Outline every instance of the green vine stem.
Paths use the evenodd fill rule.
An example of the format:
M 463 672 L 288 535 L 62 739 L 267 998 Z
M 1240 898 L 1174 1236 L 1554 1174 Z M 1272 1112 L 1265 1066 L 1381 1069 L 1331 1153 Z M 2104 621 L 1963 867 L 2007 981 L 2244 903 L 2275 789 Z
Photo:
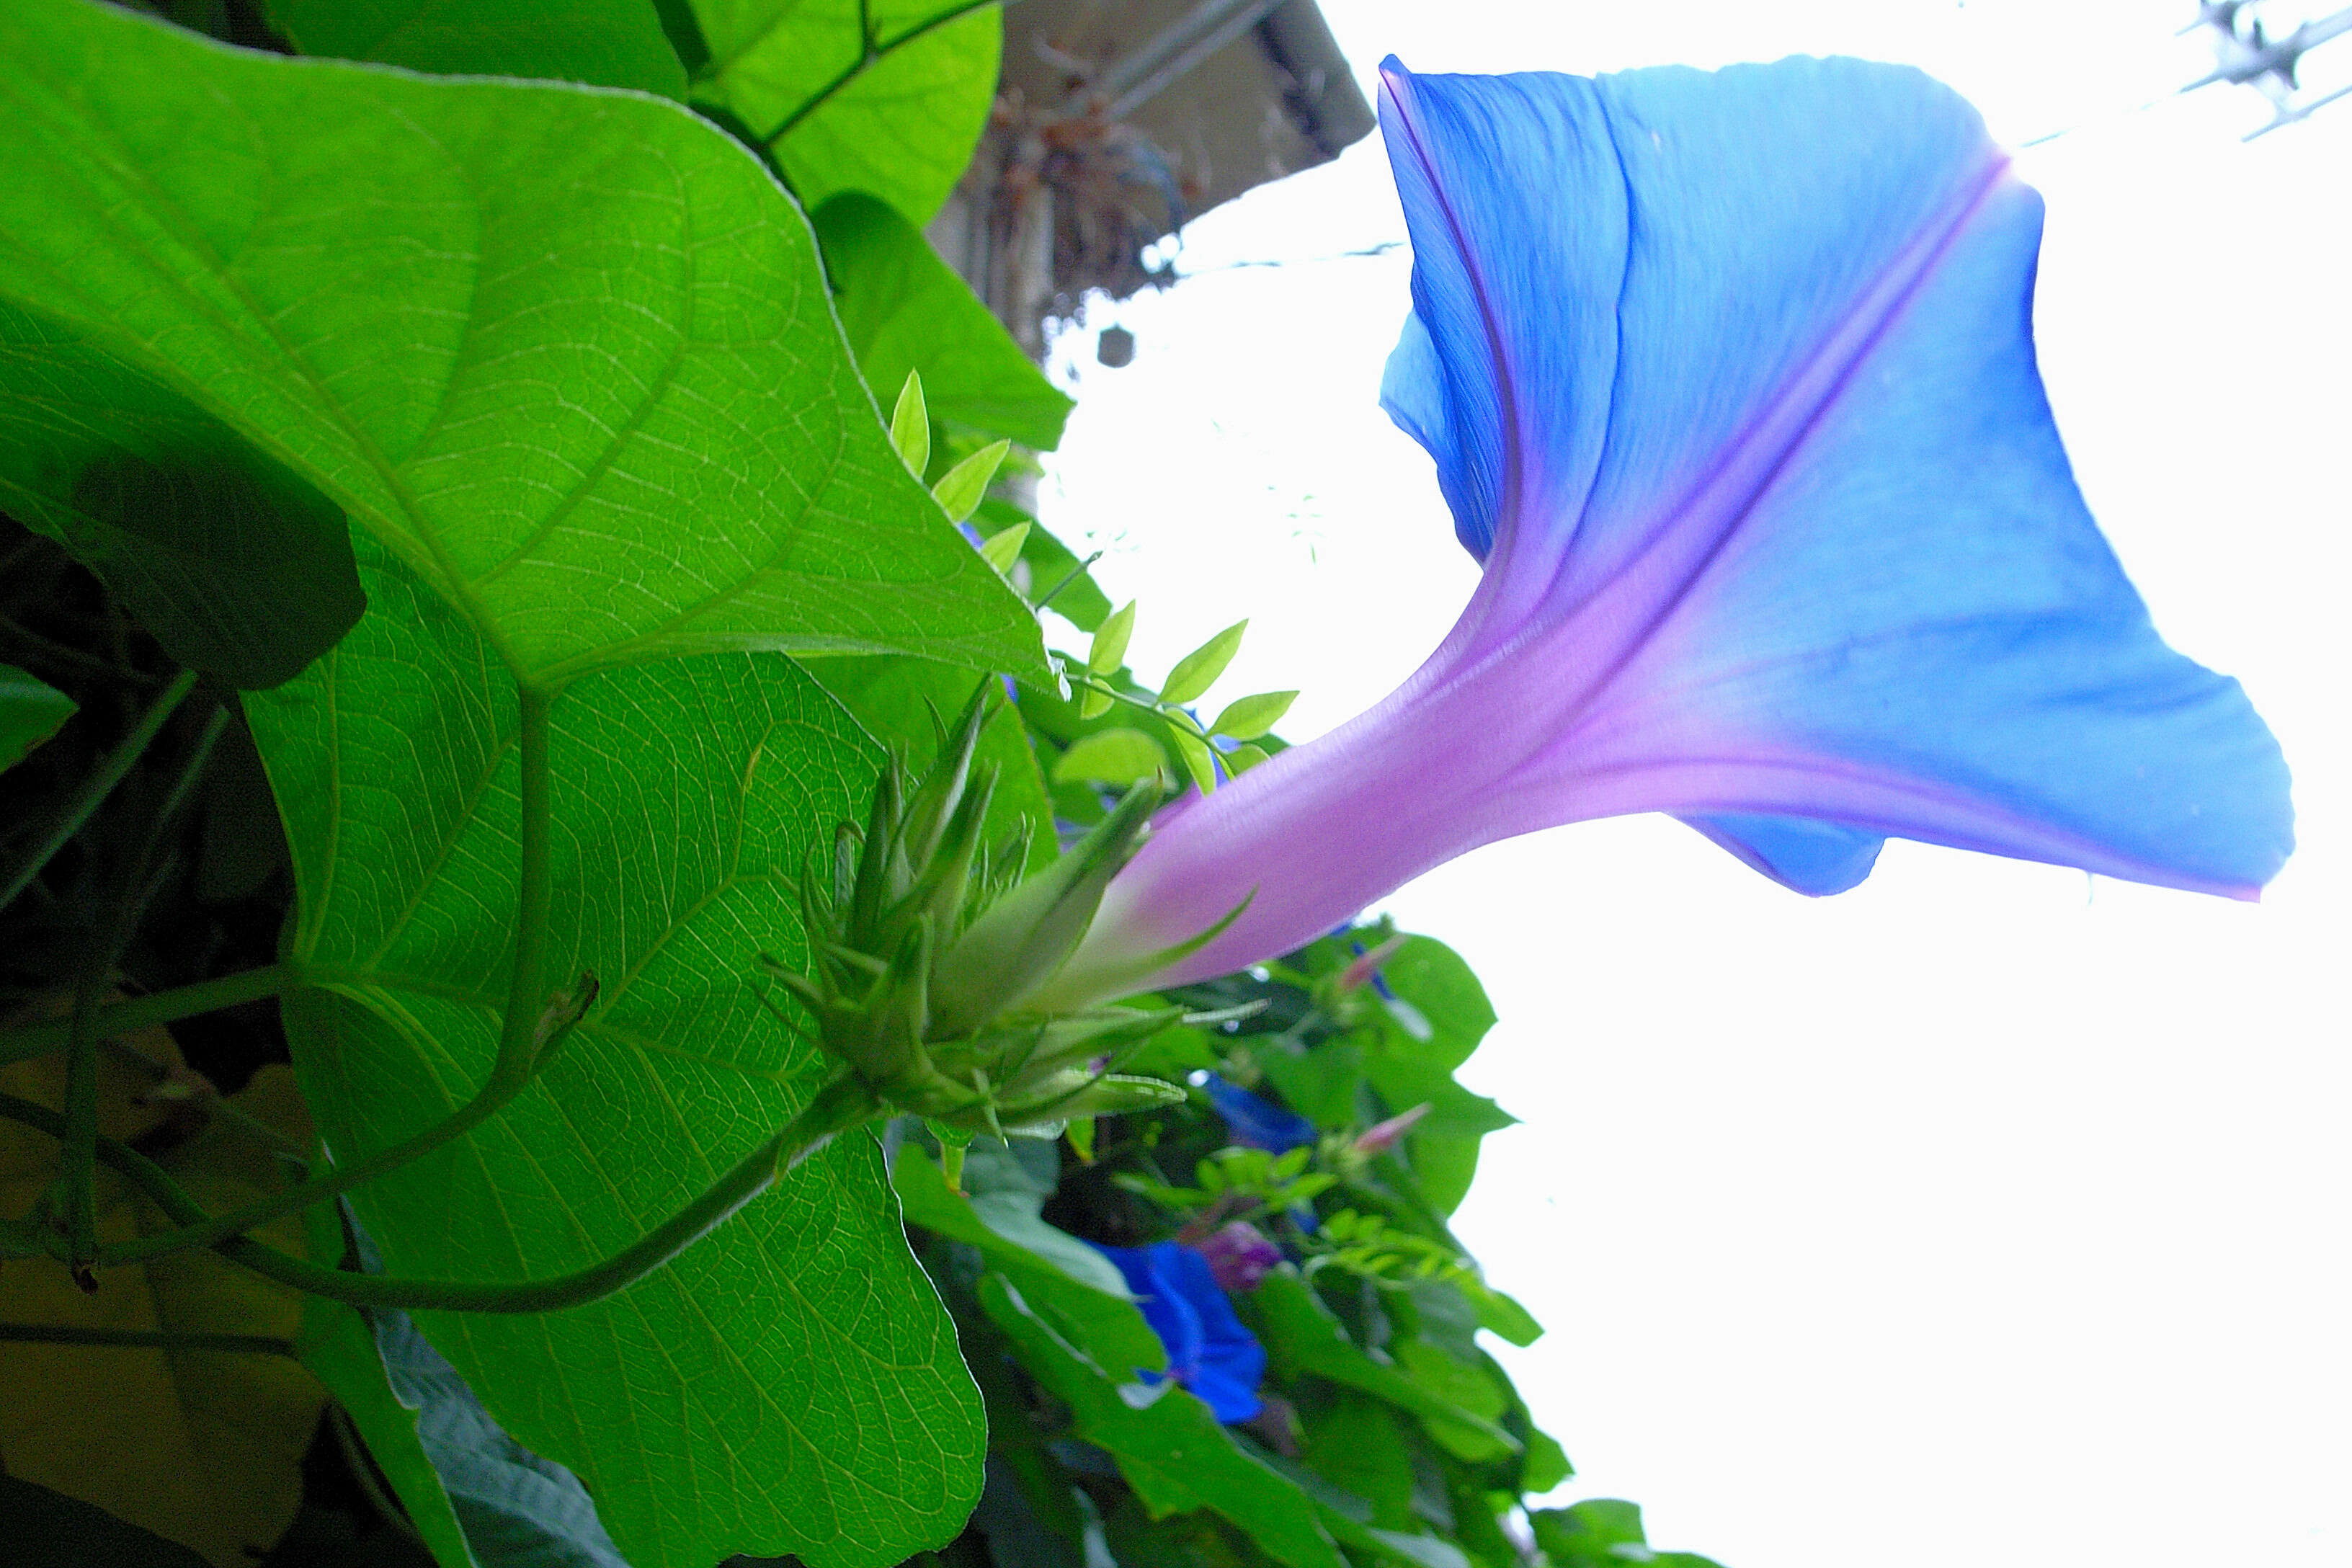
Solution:
M 229 721 L 228 710 L 217 707 L 185 758 L 170 790 L 150 821 L 132 858 L 122 869 L 121 888 L 105 929 L 85 956 L 68 1032 L 65 1091 L 66 1131 L 60 1165 L 60 1210 L 77 1281 L 85 1291 L 97 1289 L 89 1270 L 98 1255 L 93 1181 L 97 1131 L 98 1013 L 100 1000 L 111 982 L 114 964 L 135 929 L 150 893 L 151 872 L 164 834 L 184 810 Z
M 47 830 L 23 852 L 0 885 L 0 908 L 5 908 L 37 876 L 62 846 L 73 837 L 117 786 L 196 683 L 198 677 L 194 670 L 184 670 L 163 691 L 133 729 L 88 777 Z
M 96 1010 L 94 1026 L 100 1039 L 110 1039 L 144 1028 L 281 994 L 302 982 L 299 969 L 289 963 L 281 963 L 109 1004 Z M 0 1032 L 0 1066 L 46 1055 L 67 1045 L 71 1020 L 58 1019 Z
M 1088 672 L 1082 672 L 1075 684 L 1097 692 L 1114 701 L 1156 716 L 1190 731 L 1205 742 L 1210 733 L 1180 708 L 1132 696 L 1115 688 L 1106 678 Z
M 513 971 L 498 1051 L 490 1074 L 471 1100 L 444 1119 L 412 1136 L 280 1193 L 255 1201 L 226 1215 L 180 1221 L 182 1227 L 100 1248 L 95 1260 L 105 1267 L 141 1262 L 192 1248 L 213 1247 L 269 1221 L 345 1193 L 415 1161 L 468 1132 L 501 1110 L 528 1087 L 571 1021 L 551 1039 L 541 1037 L 549 1011 L 542 981 L 551 902 L 551 786 L 549 756 L 552 693 L 523 688 L 518 743 L 521 813 L 520 884 Z
M 289 1214 L 340 1195 L 386 1174 L 460 1137 L 497 1114 L 534 1079 L 531 1070 L 502 1077 L 494 1069 L 492 1078 L 475 1097 L 447 1117 L 407 1139 L 285 1190 L 254 1201 L 226 1214 L 100 1248 L 95 1260 L 102 1268 L 142 1262 L 187 1250 L 212 1247 Z M 551 1057 L 562 1036 L 560 1031 L 536 1053 L 541 1063 Z
M 882 1109 L 870 1091 L 846 1072 L 832 1079 L 789 1124 L 746 1156 L 701 1195 L 627 1247 L 593 1266 L 547 1279 L 502 1282 L 416 1279 L 351 1272 L 304 1261 L 264 1244 L 239 1237 L 216 1242 L 215 1249 L 232 1261 L 296 1289 L 362 1307 L 467 1312 L 539 1313 L 587 1304 L 621 1290 L 664 1266 L 840 1133 L 874 1118 Z M 205 1226 L 213 1218 L 158 1164 L 118 1140 L 99 1138 L 98 1159 L 132 1182 L 177 1224 L 190 1227 Z M 65 1119 L 43 1105 L 0 1093 L 0 1114 L 59 1138 Z

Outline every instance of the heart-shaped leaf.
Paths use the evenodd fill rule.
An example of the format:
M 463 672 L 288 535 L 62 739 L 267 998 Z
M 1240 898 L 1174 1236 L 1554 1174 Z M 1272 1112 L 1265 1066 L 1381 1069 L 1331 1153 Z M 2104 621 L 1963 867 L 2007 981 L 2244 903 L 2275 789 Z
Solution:
M 932 217 L 962 173 L 987 118 L 996 84 L 1003 26 L 995 0 L 691 0 L 709 58 L 698 72 L 693 97 L 724 109 L 771 151 L 812 210 L 843 190 L 870 191 L 918 225 Z
M 547 1277 L 606 1257 L 681 1206 L 806 1101 L 824 1067 L 760 1005 L 753 954 L 804 955 L 793 886 L 839 820 L 860 816 L 881 754 L 853 721 L 787 658 L 712 655 L 607 670 L 575 681 L 553 706 L 551 748 L 554 862 L 550 973 L 599 975 L 599 1001 L 529 1090 L 472 1135 L 352 1195 L 391 1273 L 487 1279 Z M 889 1563 L 954 1533 L 976 1496 L 984 1434 L 950 1325 L 905 1244 L 872 1138 L 853 1133 L 817 1156 L 661 1271 L 604 1301 L 541 1318 L 420 1316 L 419 1324 L 515 1440 L 579 1474 L 619 1547 L 638 1568 L 703 1568 L 732 1552 L 795 1553 L 814 1565 Z M 409 574 L 362 541 L 360 562 L 373 607 L 349 638 L 296 681 L 247 704 L 289 827 L 301 904 L 289 954 L 311 984 L 286 1004 L 298 1065 L 331 1149 L 379 1149 L 450 1113 L 488 1072 L 512 960 L 520 809 L 516 697 L 484 639 Z
M 1040 637 L 1019 598 L 958 539 L 896 456 L 832 319 L 810 231 L 772 177 L 741 146 L 682 109 L 643 96 L 563 86 L 435 78 L 239 51 L 85 0 L 23 0 L 0 14 L 0 298 L 43 315 L 238 433 L 376 535 L 478 628 L 500 664 L 538 686 L 650 658 L 728 649 L 906 651 L 986 668 L 1042 669 Z

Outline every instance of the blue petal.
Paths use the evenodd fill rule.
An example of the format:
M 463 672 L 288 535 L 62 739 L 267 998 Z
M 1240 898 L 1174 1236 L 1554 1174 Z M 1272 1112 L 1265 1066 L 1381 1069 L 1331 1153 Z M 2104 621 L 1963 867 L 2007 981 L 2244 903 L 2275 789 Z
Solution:
M 1851 890 L 1869 876 L 1885 844 L 1884 837 L 1812 819 L 1740 814 L 1683 817 L 1685 823 L 1759 871 L 1796 890 L 1814 897 Z
M 1444 657 L 1495 656 L 1478 700 L 1557 705 L 1550 821 L 1641 808 L 1674 811 L 1766 873 L 1816 893 L 1859 881 L 1885 834 L 2052 861 L 2158 883 L 2251 896 L 2292 847 L 2286 772 L 2275 744 L 2236 686 L 2167 649 L 2082 504 L 2042 391 L 2029 331 L 2040 209 L 1964 102 L 1914 71 L 1848 61 L 1797 60 L 1711 74 L 1668 68 L 1607 78 L 1412 78 L 1390 62 L 1383 114 L 1415 247 L 1414 312 L 1382 390 L 1392 416 L 1430 448 L 1464 542 L 1487 562 L 1487 579 Z M 1541 803 L 1496 815 L 1540 822 Z
M 1201 1085 L 1227 1125 L 1229 1134 L 1236 1144 L 1280 1154 L 1315 1141 L 1317 1133 L 1312 1121 L 1210 1073 Z
M 1265 1352 L 1236 1315 L 1199 1250 L 1171 1240 L 1135 1248 L 1094 1245 L 1118 1268 L 1144 1316 L 1168 1353 L 1170 1376 L 1210 1405 L 1222 1422 L 1244 1421 L 1255 1415 L 1262 1405 L 1258 1392 L 1266 1364 Z M 1158 1381 L 1157 1375 L 1144 1371 L 1146 1381 Z

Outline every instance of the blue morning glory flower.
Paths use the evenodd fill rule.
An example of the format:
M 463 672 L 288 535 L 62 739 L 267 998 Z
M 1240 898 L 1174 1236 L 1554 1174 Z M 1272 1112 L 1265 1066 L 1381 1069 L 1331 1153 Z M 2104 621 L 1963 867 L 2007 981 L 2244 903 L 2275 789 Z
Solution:
M 1837 58 L 1706 72 L 1668 68 L 1610 76 L 1417 77 L 1386 65 L 1381 119 L 1414 248 L 1413 310 L 1385 374 L 1383 405 L 1431 454 L 1460 540 L 1485 572 L 1454 630 L 1402 689 L 1344 727 L 1171 809 L 1108 891 L 1095 926 L 1047 999 L 1059 1002 L 1214 975 L 1297 946 L 1419 874 L 1483 843 L 1564 823 L 1637 811 L 1672 813 L 1762 873 L 1810 895 L 1861 882 L 1890 835 L 2251 900 L 2293 847 L 2287 772 L 2277 745 L 2237 685 L 2168 648 L 2083 504 L 2042 392 L 2030 328 L 2042 208 L 1965 101 L 1915 70 Z M 1152 957 L 1210 928 L 1248 897 L 1248 908 L 1211 942 L 1173 965 Z
M 1171 1239 L 1138 1248 L 1097 1246 L 1119 1269 L 1147 1321 L 1167 1350 L 1170 1378 L 1207 1404 L 1223 1423 L 1251 1420 L 1262 1408 L 1258 1392 L 1267 1363 L 1264 1348 L 1240 1321 L 1201 1251 Z M 1142 1371 L 1145 1381 L 1158 1381 L 1160 1374 Z
M 1310 1121 L 1235 1085 L 1216 1073 L 1199 1074 L 1198 1082 L 1227 1125 L 1228 1134 L 1236 1144 L 1278 1154 L 1315 1142 L 1318 1131 Z

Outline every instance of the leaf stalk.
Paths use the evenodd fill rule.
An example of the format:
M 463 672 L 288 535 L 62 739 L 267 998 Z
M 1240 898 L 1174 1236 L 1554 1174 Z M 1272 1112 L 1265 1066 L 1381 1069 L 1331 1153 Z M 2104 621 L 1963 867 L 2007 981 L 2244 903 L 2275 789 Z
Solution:
M 740 1160 L 709 1190 L 625 1248 L 590 1267 L 542 1280 L 492 1281 L 412 1279 L 351 1272 L 306 1261 L 262 1243 L 237 1237 L 215 1243 L 215 1251 L 247 1268 L 295 1289 L 362 1307 L 418 1310 L 499 1313 L 542 1313 L 588 1304 L 628 1288 L 671 1261 L 837 1135 L 872 1119 L 882 1109 L 853 1077 L 836 1074 L 791 1122 Z M 159 1164 L 118 1141 L 101 1136 L 97 1142 L 97 1158 L 136 1185 L 176 1223 L 192 1230 L 214 1220 Z M 58 1137 L 64 1131 L 64 1117 L 36 1102 L 0 1093 L 0 1114 Z

